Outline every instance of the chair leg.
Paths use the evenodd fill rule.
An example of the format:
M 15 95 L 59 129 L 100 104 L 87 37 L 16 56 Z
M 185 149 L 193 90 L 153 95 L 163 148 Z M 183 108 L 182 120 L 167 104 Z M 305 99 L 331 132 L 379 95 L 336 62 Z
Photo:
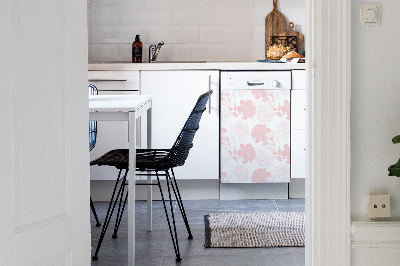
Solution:
M 109 224 L 114 210 L 116 205 L 117 201 L 114 202 L 114 205 L 113 203 L 116 189 L 120 180 L 122 169 L 120 169 L 116 183 L 114 187 L 114 188 L 110 202 L 106 216 L 105 221 L 103 225 L 102 231 L 99 239 L 95 253 L 96 254 L 92 257 L 93 261 L 98 259 L 98 253 L 105 235 L 107 229 Z M 116 198 L 117 199 L 119 198 L 121 191 L 121 187 L 120 185 Z M 122 181 L 125 182 L 128 170 L 126 170 L 123 178 Z
M 128 195 L 129 192 L 127 191 L 125 196 L 124 203 L 121 210 L 121 206 L 124 193 L 124 188 L 126 185 L 126 180 L 124 180 L 124 182 L 120 185 L 123 186 L 122 192 L 120 196 L 120 201 L 119 205 L 118 210 L 116 221 L 114 229 L 114 234 L 113 232 L 112 238 L 116 239 L 118 237 L 117 233 L 122 219 L 122 217 L 125 207 L 127 201 Z
M 188 233 L 188 239 L 193 239 L 193 238 L 189 225 L 185 211 L 181 197 L 177 183 L 175 177 L 173 170 L 174 169 L 171 169 L 172 175 L 172 179 L 171 176 L 169 177 L 171 180 L 171 186 L 172 186 L 175 197 L 177 200 L 179 208 L 187 229 Z M 167 174 L 168 176 L 168 173 Z
M 176 256 L 176 260 L 177 262 L 181 261 L 177 236 L 175 222 L 173 209 L 172 204 L 171 196 L 169 186 L 169 182 L 167 177 L 167 185 L 169 194 L 169 198 L 171 209 L 171 211 L 173 222 L 175 237 L 172 231 L 171 225 L 169 217 L 164 198 L 160 182 L 158 173 L 156 170 L 157 182 L 158 180 L 158 185 L 163 203 L 164 208 L 168 224 L 170 233 L 174 248 Z
M 96 227 L 100 227 L 101 225 L 101 223 L 99 221 L 94 205 L 92 200 L 90 196 L 90 205 L 91 209 L 96 221 Z

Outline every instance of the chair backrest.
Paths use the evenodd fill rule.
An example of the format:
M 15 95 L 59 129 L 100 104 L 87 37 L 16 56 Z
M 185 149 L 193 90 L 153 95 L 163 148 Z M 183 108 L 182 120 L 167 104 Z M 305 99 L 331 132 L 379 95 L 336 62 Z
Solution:
M 193 141 L 195 134 L 199 128 L 199 123 L 203 113 L 206 109 L 206 105 L 209 98 L 213 91 L 210 90 L 199 97 L 196 103 L 181 131 L 170 151 L 163 162 L 170 164 L 164 168 L 171 168 L 183 165 L 188 156 L 190 150 L 193 146 Z
M 97 121 L 89 121 L 89 151 L 90 151 L 95 147 L 97 136 Z M 96 87 L 92 84 L 88 84 L 89 94 L 90 95 L 98 95 L 98 91 Z

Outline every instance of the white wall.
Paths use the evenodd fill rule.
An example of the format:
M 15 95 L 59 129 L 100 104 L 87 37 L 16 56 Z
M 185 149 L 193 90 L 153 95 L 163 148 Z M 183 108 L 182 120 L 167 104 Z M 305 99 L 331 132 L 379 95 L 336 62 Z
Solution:
M 395 145 L 390 142 L 392 138 L 400 133 L 400 85 L 399 81 L 400 65 L 400 56 L 398 52 L 400 45 L 400 32 L 398 28 L 398 12 L 400 8 L 400 1 L 384 0 L 379 1 L 382 5 L 382 21 L 380 27 L 363 27 L 358 25 L 358 4 L 366 1 L 358 0 L 352 2 L 352 85 L 351 118 L 351 209 L 352 220 L 366 216 L 367 193 L 382 193 L 391 195 L 392 216 L 400 217 L 400 177 L 389 177 L 387 169 L 389 165 L 394 164 L 400 156 L 400 144 Z
M 391 138 L 400 133 L 400 85 L 399 81 L 400 65 L 400 56 L 397 52 L 400 45 L 400 34 L 398 28 L 398 12 L 400 8 L 400 2 L 391 0 L 380 0 L 382 7 L 382 16 L 381 27 L 363 27 L 358 25 L 358 4 L 366 1 L 363 0 L 352 1 L 352 72 L 351 129 L 351 194 L 352 241 L 351 265 L 359 266 L 386 265 L 399 265 L 399 255 L 400 243 L 399 239 L 400 215 L 400 177 L 388 177 L 388 166 L 395 163 L 400 156 L 400 144 L 395 145 L 391 143 Z M 385 194 L 391 194 L 392 219 L 381 221 L 367 222 L 367 197 L 368 193 Z
M 273 9 L 272 0 L 113 0 L 88 0 L 89 54 L 89 62 L 124 61 L 131 61 L 131 46 L 136 34 L 140 34 L 143 45 L 143 61 L 148 62 L 148 46 L 152 43 L 157 43 L 163 39 L 165 43 L 158 58 L 159 61 L 254 61 L 258 59 L 264 59 L 265 18 Z M 287 23 L 294 22 L 296 30 L 305 34 L 305 0 L 280 0 L 278 4 L 278 10 L 286 17 Z

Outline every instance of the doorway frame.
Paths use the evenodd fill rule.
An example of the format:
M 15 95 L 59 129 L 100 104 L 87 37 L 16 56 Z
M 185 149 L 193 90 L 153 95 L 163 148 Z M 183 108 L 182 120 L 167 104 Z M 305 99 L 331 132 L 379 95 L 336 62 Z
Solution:
M 307 62 L 307 81 L 308 87 L 307 104 L 308 108 L 307 117 L 307 124 L 306 189 L 306 265 L 312 266 L 321 265 L 327 266 L 350 265 L 350 242 L 351 229 L 350 206 L 350 117 L 351 75 L 351 0 L 306 0 L 307 28 L 306 56 L 309 60 Z
M 350 121 L 351 73 L 351 0 L 306 0 L 307 24 L 306 43 L 307 69 L 307 104 L 308 108 L 307 113 L 306 186 L 306 265 L 313 266 L 335 266 L 350 265 L 350 235 L 351 230 L 350 209 L 350 168 L 351 164 Z

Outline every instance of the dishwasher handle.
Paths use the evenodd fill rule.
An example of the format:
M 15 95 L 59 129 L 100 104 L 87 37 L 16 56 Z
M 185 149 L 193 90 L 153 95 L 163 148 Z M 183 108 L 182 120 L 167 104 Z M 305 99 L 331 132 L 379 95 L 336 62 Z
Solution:
M 247 81 L 247 85 L 250 86 L 261 86 L 265 84 L 264 82 L 253 82 Z

